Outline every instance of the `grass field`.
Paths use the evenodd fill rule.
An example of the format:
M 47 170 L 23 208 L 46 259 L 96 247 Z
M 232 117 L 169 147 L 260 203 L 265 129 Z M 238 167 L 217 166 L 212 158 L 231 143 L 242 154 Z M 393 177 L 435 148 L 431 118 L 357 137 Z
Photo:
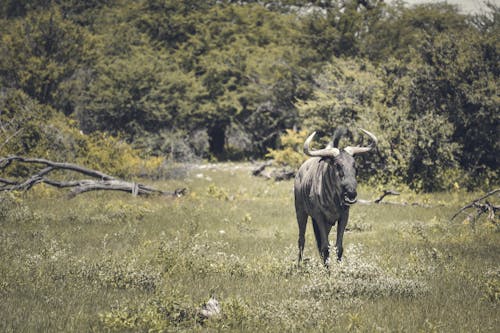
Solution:
M 27 194 L 11 193 L 0 196 L 0 332 L 7 332 L 210 331 L 287 332 L 321 331 L 400 332 L 500 332 L 500 234 L 498 225 L 486 220 L 477 222 L 474 228 L 461 217 L 452 223 L 448 219 L 461 206 L 480 194 L 454 193 L 427 195 L 404 194 L 392 200 L 417 202 L 435 207 L 383 205 L 354 205 L 344 242 L 344 262 L 333 264 L 329 272 L 321 266 L 310 224 L 307 231 L 305 262 L 297 268 L 297 228 L 294 214 L 291 181 L 276 183 L 252 177 L 246 168 L 220 167 L 191 170 L 183 179 L 153 183 L 157 187 L 168 189 L 187 186 L 190 194 L 178 199 L 157 197 L 135 198 L 125 193 L 89 193 L 67 200 L 64 194 L 40 187 Z M 218 300 L 222 312 L 216 317 L 205 319 L 200 315 L 200 308 L 212 296 Z M 360 185 L 360 198 L 370 199 L 378 194 Z M 333 231 L 329 241 L 335 242 Z

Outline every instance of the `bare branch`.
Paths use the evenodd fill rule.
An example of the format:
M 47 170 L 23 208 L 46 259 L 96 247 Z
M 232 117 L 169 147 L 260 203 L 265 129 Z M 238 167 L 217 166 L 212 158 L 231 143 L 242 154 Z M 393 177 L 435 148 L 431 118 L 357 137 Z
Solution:
M 386 196 L 391 195 L 400 195 L 400 193 L 393 190 L 384 190 L 383 194 L 378 198 L 375 201 L 374 199 L 374 203 L 379 204 Z
M 499 192 L 500 192 L 500 189 L 496 189 L 487 193 L 483 196 L 479 198 L 474 200 L 470 203 L 464 206 L 452 216 L 450 220 L 452 220 L 457 217 L 460 213 L 469 208 L 474 207 L 478 208 L 482 204 L 479 204 L 480 201 L 485 199 Z
M 83 167 L 75 164 L 69 163 L 65 163 L 55 162 L 48 160 L 40 158 L 26 158 L 18 156 L 10 156 L 6 158 L 0 158 L 0 170 L 3 169 L 13 161 L 19 161 L 24 163 L 39 164 L 43 164 L 54 168 L 61 169 L 70 170 L 84 174 L 88 176 L 97 178 L 105 180 L 111 180 L 116 178 L 101 172 Z M 5 166 L 1 165 L 6 162 Z
M 10 180 L 4 178 L 0 178 L 0 183 L 6 184 L 9 185 L 15 185 L 19 184 L 18 182 Z
M 59 188 L 71 188 L 70 197 L 73 197 L 79 194 L 91 191 L 101 190 L 105 190 L 129 192 L 135 195 L 150 195 L 155 194 L 173 196 L 179 197 L 185 194 L 187 190 L 184 188 L 173 191 L 163 191 L 139 183 L 124 181 L 98 171 L 86 168 L 75 164 L 67 163 L 61 163 L 39 158 L 26 158 L 18 156 L 11 156 L 6 158 L 0 158 L 0 170 L 4 169 L 12 163 L 16 162 L 32 164 L 39 164 L 47 166 L 41 170 L 22 182 L 0 178 L 0 191 L 28 190 L 37 184 L 42 183 Z M 46 177 L 50 172 L 56 170 L 67 170 L 76 172 L 98 179 L 89 179 L 66 181 L 53 180 Z
M 436 207 L 433 205 L 429 205 L 417 202 L 402 202 L 386 201 L 382 201 L 385 197 L 391 195 L 396 196 L 400 195 L 400 193 L 394 190 L 384 190 L 383 192 L 377 199 L 373 200 L 366 200 L 360 199 L 359 198 L 358 203 L 368 205 L 375 204 L 386 205 L 404 206 L 418 207 L 429 208 Z
M 252 170 L 252 175 L 255 176 L 262 176 L 262 174 L 266 167 L 271 166 L 273 162 L 274 161 L 266 161 L 266 162 L 257 167 L 256 169 Z M 267 177 L 265 178 L 271 178 L 269 177 L 265 176 Z

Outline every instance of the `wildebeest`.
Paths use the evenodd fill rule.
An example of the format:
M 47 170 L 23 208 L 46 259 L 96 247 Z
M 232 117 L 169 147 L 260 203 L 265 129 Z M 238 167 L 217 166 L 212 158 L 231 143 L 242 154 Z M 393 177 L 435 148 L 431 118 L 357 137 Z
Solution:
M 325 265 L 329 267 L 329 242 L 328 238 L 332 227 L 337 223 L 337 236 L 336 240 L 337 258 L 340 262 L 343 251 L 342 243 L 344 231 L 348 221 L 349 213 L 349 207 L 357 201 L 357 185 L 354 155 L 371 151 L 377 145 L 377 138 L 371 133 L 363 129 L 359 129 L 373 140 L 367 147 L 347 147 L 341 150 L 337 148 L 338 138 L 334 139 L 334 142 L 323 149 L 317 150 L 310 150 L 309 146 L 316 133 L 312 133 L 306 140 L 304 144 L 304 153 L 311 157 L 302 164 L 295 177 L 294 190 L 296 214 L 299 228 L 299 235 L 298 244 L 299 250 L 298 261 L 301 262 L 305 243 L 305 233 L 308 216 L 311 216 L 313 227 L 318 249 Z

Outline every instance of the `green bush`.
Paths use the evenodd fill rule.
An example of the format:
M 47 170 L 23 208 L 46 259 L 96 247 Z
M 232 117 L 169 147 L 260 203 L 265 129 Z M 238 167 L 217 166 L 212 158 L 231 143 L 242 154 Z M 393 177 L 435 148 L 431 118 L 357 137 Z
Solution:
M 62 114 L 48 106 L 40 104 L 20 90 L 8 89 L 0 97 L 0 123 L 5 124 L 0 134 L 0 156 L 6 157 L 12 155 L 47 159 L 62 162 L 76 163 L 86 167 L 95 169 L 118 177 L 151 176 L 159 174 L 164 164 L 164 158 L 143 156 L 142 152 L 118 138 L 103 133 L 85 134 L 80 130 L 76 121 L 69 119 Z M 20 176 L 27 173 L 14 165 L 7 170 L 10 175 Z
M 358 159 L 360 178 L 381 184 L 400 183 L 419 191 L 443 191 L 455 184 L 468 189 L 496 186 L 499 182 L 497 168 L 500 147 L 496 135 L 499 120 L 497 88 L 498 72 L 498 6 L 488 3 L 484 14 L 464 15 L 456 7 L 442 2 L 408 7 L 401 2 L 389 4 L 382 1 L 349 1 L 341 6 L 336 2 L 280 1 L 212 1 L 130 0 L 116 1 L 94 0 L 81 4 L 77 1 L 5 1 L 0 6 L 1 39 L 0 58 L 0 156 L 18 154 L 103 164 L 106 171 L 124 176 L 165 174 L 163 160 L 197 161 L 201 158 L 245 160 L 269 156 L 281 163 L 296 166 L 301 162 L 300 150 L 284 142 L 292 134 L 283 132 L 289 127 L 320 131 L 318 137 L 331 135 L 334 128 L 341 126 L 348 128 L 348 144 L 362 144 L 367 141 L 357 132 L 357 127 L 367 128 L 380 138 L 377 152 Z M 148 161 L 138 163 L 137 156 Z
M 196 310 L 193 305 L 188 302 L 181 296 L 173 292 L 169 292 L 151 300 L 145 304 L 135 308 L 119 308 L 108 312 L 104 312 L 99 315 L 100 320 L 106 329 L 120 332 L 125 331 L 137 331 L 160 332 L 182 327 L 190 327 L 196 319 Z
M 303 152 L 303 145 L 306 138 L 308 134 L 306 130 L 298 131 L 288 129 L 285 134 L 280 136 L 280 149 L 273 149 L 269 148 L 266 157 L 271 158 L 280 165 L 287 166 L 298 169 L 299 166 L 308 158 Z

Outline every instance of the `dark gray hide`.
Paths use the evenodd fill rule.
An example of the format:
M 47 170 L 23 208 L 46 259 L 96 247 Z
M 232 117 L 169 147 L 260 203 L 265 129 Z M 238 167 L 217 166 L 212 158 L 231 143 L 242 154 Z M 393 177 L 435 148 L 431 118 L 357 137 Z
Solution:
M 309 146 L 316 132 L 310 135 L 304 144 L 304 151 L 307 155 L 312 157 L 302 164 L 296 176 L 294 185 L 295 205 L 299 231 L 298 245 L 299 249 L 299 264 L 302 259 L 305 242 L 305 233 L 308 216 L 311 216 L 315 236 L 319 252 L 326 266 L 329 266 L 329 242 L 328 238 L 332 227 L 337 223 L 337 236 L 336 240 L 337 258 L 341 261 L 343 250 L 342 244 L 344 231 L 349 217 L 349 207 L 356 202 L 357 193 L 356 189 L 357 185 L 354 155 L 370 151 L 377 145 L 377 139 L 373 134 L 365 130 L 360 129 L 372 139 L 372 143 L 367 147 L 347 147 L 342 150 L 329 146 L 323 149 L 310 151 Z

